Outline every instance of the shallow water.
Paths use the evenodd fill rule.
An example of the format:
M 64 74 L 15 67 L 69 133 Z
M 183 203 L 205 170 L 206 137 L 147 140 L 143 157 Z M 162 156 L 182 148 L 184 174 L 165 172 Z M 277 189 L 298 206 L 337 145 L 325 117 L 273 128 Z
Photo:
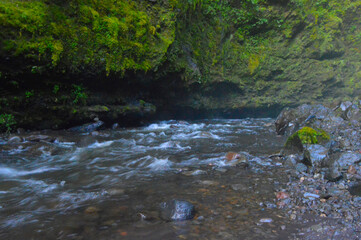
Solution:
M 282 163 L 268 157 L 278 152 L 285 140 L 276 136 L 272 119 L 242 119 L 240 120 L 206 120 L 193 122 L 171 121 L 156 123 L 145 127 L 102 131 L 91 134 L 83 134 L 61 131 L 34 132 L 24 135 L 25 140 L 30 135 L 38 134 L 47 135 L 51 141 L 9 143 L 0 139 L 0 239 L 282 239 L 294 232 L 290 222 L 276 206 L 275 192 L 280 190 L 289 177 L 284 172 Z M 193 203 L 197 211 L 195 219 L 182 222 L 167 222 L 159 219 L 159 203 L 172 199 L 182 199 Z M 250 168 L 245 168 L 225 159 L 226 152 L 248 152 Z

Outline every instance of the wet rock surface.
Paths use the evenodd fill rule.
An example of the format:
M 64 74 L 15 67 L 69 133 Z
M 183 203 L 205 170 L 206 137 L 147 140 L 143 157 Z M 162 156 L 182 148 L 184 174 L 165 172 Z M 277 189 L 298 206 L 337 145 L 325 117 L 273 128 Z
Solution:
M 99 129 L 103 124 L 104 126 L 104 122 L 99 120 L 93 123 L 91 123 L 85 124 L 81 126 L 77 126 L 69 129 L 69 131 L 78 132 L 92 132 Z
M 182 200 L 178 200 L 174 199 L 166 202 L 162 202 L 160 205 L 160 214 L 162 219 L 172 221 L 181 221 L 186 220 L 193 219 L 195 213 L 195 209 L 193 205 L 190 202 Z

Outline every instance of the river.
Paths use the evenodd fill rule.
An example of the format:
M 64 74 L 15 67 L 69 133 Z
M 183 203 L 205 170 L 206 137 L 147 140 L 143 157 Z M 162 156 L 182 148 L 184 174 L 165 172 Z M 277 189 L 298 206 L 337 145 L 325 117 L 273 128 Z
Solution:
M 282 239 L 290 236 L 296 232 L 290 221 L 276 205 L 275 193 L 281 190 L 289 178 L 282 163 L 269 156 L 279 153 L 285 139 L 275 135 L 273 119 L 248 119 L 231 120 L 169 121 L 153 123 L 143 127 L 111 130 L 103 130 L 91 133 L 77 133 L 66 131 L 48 131 L 23 133 L 20 141 L 10 142 L 0 137 L 0 239 Z M 195 206 L 196 215 L 193 220 L 174 222 L 164 221 L 159 216 L 159 204 L 170 199 L 179 199 L 189 201 Z M 242 153 L 248 160 L 248 166 L 229 161 L 224 157 L 228 152 Z

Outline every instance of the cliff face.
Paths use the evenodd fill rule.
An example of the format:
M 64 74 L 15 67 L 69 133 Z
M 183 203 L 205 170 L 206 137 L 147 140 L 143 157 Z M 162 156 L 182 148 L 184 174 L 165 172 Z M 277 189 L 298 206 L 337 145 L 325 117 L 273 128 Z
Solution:
M 5 0 L 0 3 L 0 117 L 0 122 L 13 115 L 19 126 L 60 128 L 90 120 L 97 116 L 113 121 L 130 122 L 139 121 L 149 113 L 153 113 L 155 108 L 145 102 L 153 103 L 165 117 L 217 116 L 243 116 L 247 113 L 273 114 L 273 110 L 304 103 L 337 101 L 355 97 L 361 92 L 360 48 L 361 44 L 361 21 L 358 17 L 361 3 L 357 1 L 291 0 L 246 1 L 224 0 L 176 0 L 142 1 L 108 0 L 102 1 L 79 0 L 63 1 L 53 0 L 21 1 Z

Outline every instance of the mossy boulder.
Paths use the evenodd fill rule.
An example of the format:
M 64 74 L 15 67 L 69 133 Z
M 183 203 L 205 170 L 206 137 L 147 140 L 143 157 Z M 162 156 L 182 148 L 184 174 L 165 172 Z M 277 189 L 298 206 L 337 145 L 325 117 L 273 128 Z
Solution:
M 321 129 L 316 130 L 310 127 L 303 127 L 288 138 L 286 142 L 286 146 L 293 142 L 295 138 L 298 138 L 301 142 L 303 144 L 318 144 L 326 142 L 331 139 L 330 138 L 330 134 L 329 136 L 328 133 Z
M 316 144 L 323 143 L 329 140 L 330 138 L 330 137 L 324 130 L 320 129 L 318 129 L 316 130 L 310 127 L 303 127 L 303 128 L 299 130 L 293 135 L 291 137 L 295 135 L 296 133 L 300 139 L 303 145 L 304 144 Z
M 303 127 L 288 138 L 285 144 L 285 150 L 288 152 L 303 152 L 304 148 L 303 145 L 322 144 L 330 140 L 330 137 L 328 133 L 321 129 L 317 129 L 317 130 L 310 127 Z

